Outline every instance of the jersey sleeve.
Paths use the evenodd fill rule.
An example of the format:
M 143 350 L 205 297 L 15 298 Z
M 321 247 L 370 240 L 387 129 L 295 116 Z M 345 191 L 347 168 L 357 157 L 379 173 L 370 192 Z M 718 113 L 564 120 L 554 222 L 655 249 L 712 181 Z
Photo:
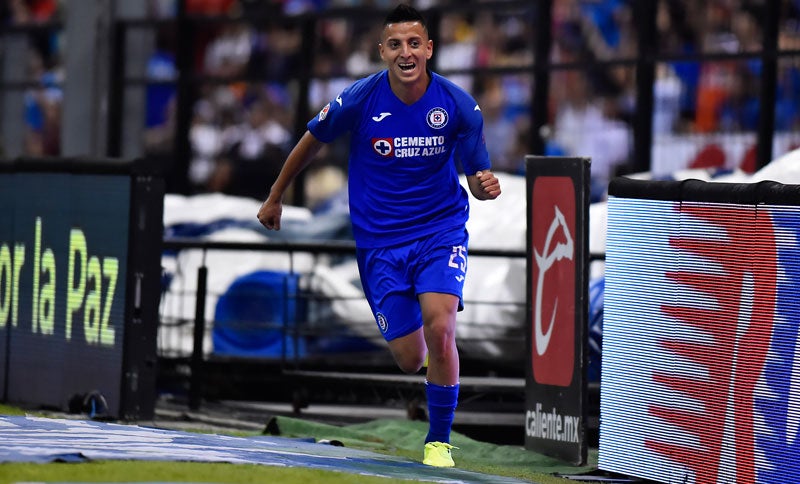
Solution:
M 455 156 L 461 162 L 465 175 L 474 175 L 477 171 L 489 169 L 491 165 L 483 131 L 484 123 L 483 117 L 477 102 L 469 95 L 463 92 L 460 96 L 456 96 L 459 115 L 459 132 L 457 140 Z
M 352 130 L 357 124 L 360 118 L 362 104 L 369 91 L 374 75 L 355 82 L 346 88 L 332 100 L 322 108 L 318 114 L 307 123 L 307 127 L 311 134 L 320 141 L 330 143 L 340 136 Z

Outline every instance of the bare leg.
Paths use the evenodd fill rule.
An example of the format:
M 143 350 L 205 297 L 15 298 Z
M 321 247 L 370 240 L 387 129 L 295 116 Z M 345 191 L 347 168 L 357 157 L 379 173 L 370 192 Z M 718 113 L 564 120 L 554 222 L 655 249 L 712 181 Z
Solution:
M 456 385 L 459 380 L 460 363 L 456 343 L 456 317 L 458 305 L 458 297 L 449 294 L 435 293 L 422 293 L 420 297 L 424 324 L 423 328 L 425 340 L 429 354 L 429 361 L 427 373 L 427 381 L 439 385 Z
M 393 340 L 388 343 L 391 352 L 400 369 L 404 372 L 410 374 L 417 373 L 421 368 L 427 353 L 429 358 L 427 381 L 441 385 L 454 385 L 458 383 L 460 367 L 455 337 L 456 331 L 456 316 L 458 305 L 458 297 L 449 294 L 435 293 L 422 293 L 420 297 L 424 324 L 422 328 L 405 336 Z

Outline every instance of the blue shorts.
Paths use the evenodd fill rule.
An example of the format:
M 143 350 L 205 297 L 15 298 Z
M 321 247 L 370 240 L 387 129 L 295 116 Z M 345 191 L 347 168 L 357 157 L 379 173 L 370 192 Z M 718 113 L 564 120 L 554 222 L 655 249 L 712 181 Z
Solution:
M 463 289 L 467 265 L 468 233 L 464 227 L 435 234 L 400 245 L 386 248 L 369 248 L 356 250 L 360 277 L 365 294 L 380 330 L 387 342 L 418 330 L 423 324 L 418 294 L 430 292 L 452 294 L 459 298 L 459 311 L 463 309 Z

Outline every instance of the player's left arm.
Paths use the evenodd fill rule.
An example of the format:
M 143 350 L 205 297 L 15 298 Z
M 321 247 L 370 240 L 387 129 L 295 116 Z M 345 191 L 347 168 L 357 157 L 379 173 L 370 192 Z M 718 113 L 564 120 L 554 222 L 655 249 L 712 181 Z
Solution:
M 468 175 L 466 178 L 470 191 L 475 198 L 481 200 L 492 200 L 497 198 L 501 193 L 500 183 L 496 176 L 489 170 L 481 170 L 472 175 Z
M 491 170 L 491 166 L 483 130 L 483 118 L 479 107 L 472 98 L 464 98 L 461 103 L 460 118 L 460 132 L 458 146 L 456 152 L 462 163 L 466 177 L 469 190 L 477 200 L 494 200 L 501 194 L 500 182 Z

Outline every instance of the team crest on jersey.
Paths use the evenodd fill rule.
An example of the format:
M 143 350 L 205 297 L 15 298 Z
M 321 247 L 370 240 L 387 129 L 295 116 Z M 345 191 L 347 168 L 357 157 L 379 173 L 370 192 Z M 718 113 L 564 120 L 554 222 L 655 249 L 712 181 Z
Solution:
M 379 327 L 382 332 L 385 333 L 388 329 L 388 322 L 385 316 L 381 312 L 377 312 L 376 315 L 376 320 Z
M 381 156 L 385 157 L 389 157 L 393 155 L 394 150 L 392 140 L 391 138 L 372 138 L 371 143 L 373 148 L 375 152 Z
M 432 128 L 436 129 L 440 129 L 444 127 L 447 123 L 449 117 L 447 112 L 443 108 L 439 107 L 432 108 L 427 114 L 426 117 L 427 124 Z
M 328 113 L 330 109 L 330 102 L 323 107 L 318 116 L 319 121 L 321 122 L 322 121 L 326 118 Z

